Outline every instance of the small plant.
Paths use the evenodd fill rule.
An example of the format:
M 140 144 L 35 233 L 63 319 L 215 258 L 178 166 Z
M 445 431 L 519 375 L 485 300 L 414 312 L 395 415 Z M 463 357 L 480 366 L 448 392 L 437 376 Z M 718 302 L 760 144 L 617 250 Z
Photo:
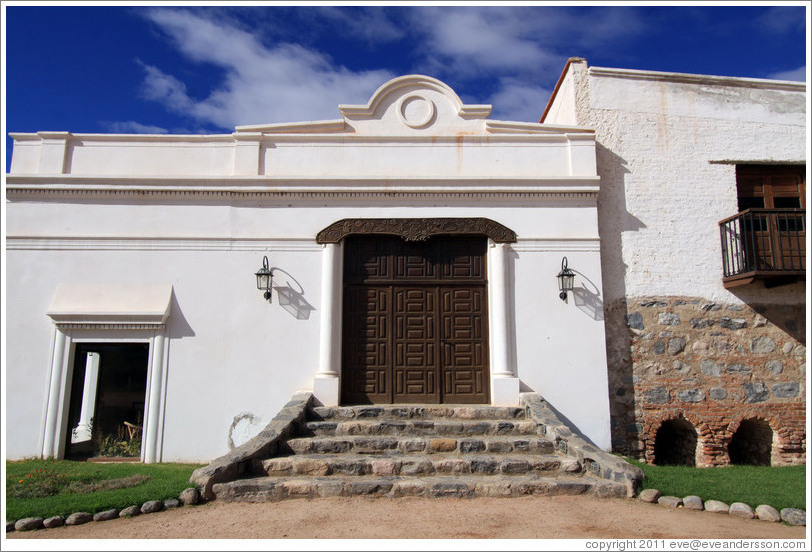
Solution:
M 39 498 L 56 495 L 71 482 L 70 477 L 63 473 L 58 472 L 54 467 L 46 467 L 33 470 L 14 483 L 7 489 L 9 496 L 17 498 Z
M 123 425 L 116 427 L 116 434 L 104 434 L 99 430 L 94 430 L 93 437 L 94 452 L 97 456 L 106 457 L 140 457 L 141 451 L 141 426 L 131 426 L 135 429 L 129 429 Z

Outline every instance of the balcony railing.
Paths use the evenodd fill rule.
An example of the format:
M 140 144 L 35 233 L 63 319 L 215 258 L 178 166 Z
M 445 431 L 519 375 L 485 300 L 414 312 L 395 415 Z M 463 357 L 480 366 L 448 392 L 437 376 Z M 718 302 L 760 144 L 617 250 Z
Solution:
M 723 281 L 726 288 L 750 283 L 756 280 L 765 280 L 765 285 L 775 285 L 804 278 L 805 274 L 805 209 L 749 209 L 720 222 L 723 262 Z

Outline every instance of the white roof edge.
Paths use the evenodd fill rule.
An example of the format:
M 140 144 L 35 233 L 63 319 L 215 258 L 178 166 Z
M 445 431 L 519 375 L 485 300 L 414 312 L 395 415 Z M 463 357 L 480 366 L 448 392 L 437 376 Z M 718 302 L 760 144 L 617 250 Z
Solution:
M 334 119 L 330 120 L 325 120 L 294 122 L 275 123 L 265 124 L 243 125 L 235 126 L 236 133 L 249 132 L 274 133 L 308 132 L 319 131 L 337 131 L 346 130 L 346 123 L 344 119 Z
M 567 125 L 548 124 L 535 122 L 507 121 L 497 120 L 488 120 L 486 123 L 486 130 L 493 132 L 538 133 L 543 133 L 566 134 L 575 133 L 594 134 L 594 130 L 586 127 Z
M 734 86 L 747 86 L 763 88 L 780 88 L 788 90 L 806 91 L 806 83 L 804 82 L 743 77 L 737 77 L 683 73 L 627 69 L 596 67 L 589 67 L 588 71 L 590 75 L 633 79 L 669 81 L 702 84 L 712 84 Z
M 13 132 L 7 134 L 13 139 L 19 141 L 31 141 L 38 140 L 58 134 L 58 135 L 67 139 L 90 139 L 104 141 L 127 140 L 136 139 L 146 141 L 209 141 L 213 140 L 224 141 L 233 141 L 233 134 L 121 134 L 99 133 L 79 133 L 63 132 L 57 133 L 40 131 L 31 133 Z

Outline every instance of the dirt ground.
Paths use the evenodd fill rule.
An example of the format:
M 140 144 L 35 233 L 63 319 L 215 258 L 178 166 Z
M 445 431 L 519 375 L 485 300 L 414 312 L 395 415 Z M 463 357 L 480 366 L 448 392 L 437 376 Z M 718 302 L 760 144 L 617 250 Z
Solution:
M 754 520 L 742 520 L 725 515 L 668 508 L 629 499 L 599 499 L 577 496 L 455 499 L 388 498 L 328 498 L 256 504 L 214 502 L 125 519 L 29 532 L 13 532 L 6 535 L 8 539 L 575 539 L 690 538 L 739 539 L 804 539 L 806 528 Z M 38 544 L 44 548 L 48 545 L 42 541 Z

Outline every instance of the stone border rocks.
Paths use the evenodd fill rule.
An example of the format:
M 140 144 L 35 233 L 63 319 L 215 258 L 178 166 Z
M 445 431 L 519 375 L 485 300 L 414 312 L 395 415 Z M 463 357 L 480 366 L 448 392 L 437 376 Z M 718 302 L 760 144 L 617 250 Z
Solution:
M 141 505 L 133 505 L 120 510 L 116 509 L 111 509 L 93 514 L 86 512 L 75 512 L 64 518 L 58 515 L 44 519 L 40 517 L 24 518 L 16 521 L 6 523 L 6 532 L 23 531 L 54 528 L 64 526 L 82 525 L 91 522 L 98 522 L 156 512 L 185 505 L 195 505 L 202 501 L 198 488 L 186 488 L 180 495 L 178 499 L 172 498 L 164 500 L 156 500 L 148 501 Z
M 657 504 L 671 508 L 679 508 L 728 515 L 745 519 L 756 519 L 769 522 L 778 522 L 782 521 L 790 525 L 801 526 L 806 526 L 806 510 L 787 508 L 782 509 L 779 514 L 777 509 L 769 505 L 762 504 L 753 509 L 750 505 L 740 502 L 735 502 L 729 505 L 721 501 L 715 500 L 710 500 L 703 502 L 701 498 L 695 495 L 690 495 L 682 498 L 671 496 L 662 496 L 658 489 L 643 489 L 636 498 L 643 502 Z
M 195 470 L 190 478 L 190 482 L 198 486 L 203 500 L 212 500 L 216 497 L 212 491 L 213 484 L 236 480 L 242 475 L 251 470 L 253 460 L 267 458 L 276 454 L 279 442 L 285 440 L 293 433 L 296 423 L 304 420 L 307 408 L 312 404 L 313 396 L 312 392 L 301 392 L 293 395 L 291 399 L 267 425 L 260 433 L 245 443 L 213 461 L 207 466 Z
M 520 393 L 520 401 L 526 411 L 526 418 L 536 422 L 539 435 L 544 436 L 553 441 L 556 449 L 566 455 L 572 457 L 581 463 L 583 467 L 597 477 L 625 485 L 627 498 L 633 498 L 641 487 L 644 476 L 643 471 L 614 455 L 603 451 L 591 444 L 583 437 L 565 424 L 543 398 L 539 393 Z

